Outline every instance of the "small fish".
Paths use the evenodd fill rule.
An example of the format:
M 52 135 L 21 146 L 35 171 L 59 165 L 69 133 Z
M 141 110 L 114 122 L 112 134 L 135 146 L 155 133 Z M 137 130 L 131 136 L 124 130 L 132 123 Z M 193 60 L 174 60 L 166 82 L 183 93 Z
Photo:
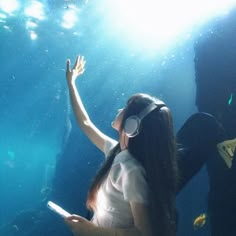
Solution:
M 12 225 L 13 228 L 15 232 L 19 232 L 19 229 L 17 225 Z
M 47 196 L 51 191 L 51 188 L 49 187 L 43 187 L 40 191 L 40 192 L 43 196 Z
M 222 142 L 217 144 L 217 148 L 219 153 L 225 162 L 228 168 L 231 168 L 232 166 L 232 162 L 234 158 L 236 150 L 236 138 L 234 139 L 229 140 L 225 140 Z
M 233 94 L 232 92 L 228 101 L 228 105 L 230 106 L 233 100 Z
M 202 214 L 195 218 L 193 222 L 193 226 L 194 230 L 197 230 L 201 228 L 205 225 L 207 216 L 204 212 L 203 214 Z

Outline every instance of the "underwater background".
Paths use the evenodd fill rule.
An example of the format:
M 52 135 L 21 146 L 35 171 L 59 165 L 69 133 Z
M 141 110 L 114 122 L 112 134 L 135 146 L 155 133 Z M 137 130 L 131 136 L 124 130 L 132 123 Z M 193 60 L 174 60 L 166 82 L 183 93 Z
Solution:
M 78 206 L 74 212 L 86 216 L 85 201 L 88 187 L 91 180 L 103 159 L 103 155 L 89 142 L 76 125 L 69 101 L 65 75 L 65 65 L 68 58 L 73 62 L 78 54 L 84 55 L 86 62 L 86 71 L 77 82 L 83 101 L 91 118 L 97 126 L 115 139 L 117 134 L 112 130 L 110 125 L 118 109 L 123 106 L 130 95 L 139 92 L 149 93 L 164 100 L 172 110 L 176 133 L 189 116 L 198 111 L 195 104 L 196 96 L 195 69 L 194 60 L 195 55 L 194 46 L 197 41 L 214 32 L 214 22 L 227 17 L 227 13 L 211 15 L 186 27 L 172 36 L 170 40 L 165 39 L 155 44 L 142 40 L 137 33 L 133 39 L 118 23 L 122 23 L 118 16 L 116 23 L 111 10 L 111 1 L 28 1 L 18 1 L 18 7 L 15 11 L 7 8 L 3 0 L 0 0 L 0 85 L 1 89 L 0 102 L 0 228 L 12 221 L 16 216 L 29 209 L 34 209 L 44 204 L 51 190 L 57 162 L 66 145 L 71 145 L 68 161 L 72 163 L 78 171 L 73 183 L 79 191 Z M 194 229 L 193 222 L 196 217 L 207 212 L 208 177 L 205 166 L 191 181 L 177 197 L 177 205 L 179 217 L 178 230 L 178 236 L 200 235 L 198 236 L 210 235 L 207 221 L 203 228 Z M 64 14 L 72 10 L 76 17 L 71 23 Z M 27 12 L 30 2 L 38 6 L 38 11 Z M 3 236 L 21 235 L 10 233 Z M 61 205 L 72 212 L 69 206 Z M 150 31 L 158 31 L 154 26 Z M 55 214 L 55 222 L 60 221 Z M 72 143 L 69 137 L 72 133 Z M 165 27 L 165 20 L 161 23 Z

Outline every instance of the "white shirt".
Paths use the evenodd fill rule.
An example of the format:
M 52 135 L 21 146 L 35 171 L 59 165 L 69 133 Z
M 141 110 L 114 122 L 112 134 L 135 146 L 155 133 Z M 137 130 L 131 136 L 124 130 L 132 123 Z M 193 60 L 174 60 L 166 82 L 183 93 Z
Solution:
M 147 183 L 145 179 L 145 170 L 137 160 L 132 157 L 128 150 L 123 150 L 116 156 L 114 160 L 107 178 L 105 179 L 97 193 L 96 206 L 97 208 L 95 212 L 92 221 L 95 225 L 103 227 L 116 228 L 126 228 L 134 226 L 132 211 L 131 213 L 130 201 L 146 204 L 148 204 L 148 187 Z M 118 143 L 115 141 L 105 143 L 105 154 L 107 155 L 110 149 L 114 147 Z

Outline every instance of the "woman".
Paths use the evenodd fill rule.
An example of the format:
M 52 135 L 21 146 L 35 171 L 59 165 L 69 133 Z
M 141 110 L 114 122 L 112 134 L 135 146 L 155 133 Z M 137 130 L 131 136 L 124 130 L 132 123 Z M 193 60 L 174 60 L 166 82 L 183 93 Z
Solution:
M 170 111 L 162 101 L 145 94 L 136 94 L 131 97 L 124 108 L 119 110 L 117 115 L 112 124 L 113 128 L 118 131 L 119 137 L 119 142 L 112 139 L 100 131 L 91 121 L 85 109 L 75 84 L 76 78 L 84 72 L 85 62 L 84 57 L 78 56 L 74 66 L 71 71 L 69 59 L 67 62 L 66 76 L 72 104 L 76 118 L 80 127 L 88 137 L 105 155 L 106 159 L 103 165 L 95 177 L 88 194 L 87 203 L 87 207 L 94 212 L 93 220 L 89 221 L 80 216 L 74 215 L 65 219 L 65 221 L 76 236 L 93 236 L 97 235 L 108 236 L 112 235 L 117 236 L 121 235 L 134 236 L 171 236 L 175 235 L 176 229 L 175 199 L 176 189 L 176 177 L 177 173 L 176 162 L 176 145 L 174 137 L 172 120 Z

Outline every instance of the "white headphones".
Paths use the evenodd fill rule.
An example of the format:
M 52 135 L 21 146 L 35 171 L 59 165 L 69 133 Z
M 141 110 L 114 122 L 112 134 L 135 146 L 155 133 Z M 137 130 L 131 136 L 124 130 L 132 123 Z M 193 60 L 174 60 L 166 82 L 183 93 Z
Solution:
M 141 121 L 151 112 L 155 109 L 159 109 L 158 110 L 167 105 L 164 104 L 166 103 L 161 102 L 159 103 L 152 103 L 150 104 L 145 108 L 137 115 L 134 115 L 127 118 L 124 125 L 124 131 L 126 135 L 130 138 L 132 138 L 136 136 L 139 133 L 140 129 Z

